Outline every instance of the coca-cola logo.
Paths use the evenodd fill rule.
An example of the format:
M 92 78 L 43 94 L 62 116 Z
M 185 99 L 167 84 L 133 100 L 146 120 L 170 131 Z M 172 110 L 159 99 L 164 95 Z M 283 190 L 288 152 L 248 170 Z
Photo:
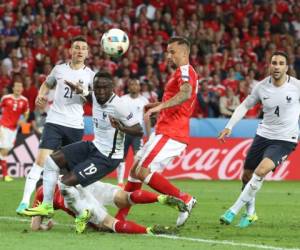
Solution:
M 165 168 L 164 174 L 170 178 L 182 178 L 205 179 L 218 179 L 227 180 L 240 179 L 242 173 L 244 161 L 253 139 L 240 140 L 236 145 L 216 144 L 211 147 L 194 147 L 186 150 L 169 165 Z M 265 179 L 274 180 L 281 180 L 287 177 L 289 161 L 285 161 L 279 169 L 269 174 Z

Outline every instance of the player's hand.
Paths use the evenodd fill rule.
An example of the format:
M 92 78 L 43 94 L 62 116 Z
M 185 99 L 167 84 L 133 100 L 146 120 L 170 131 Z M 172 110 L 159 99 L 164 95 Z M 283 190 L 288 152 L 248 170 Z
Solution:
M 119 120 L 111 116 L 109 116 L 110 124 L 111 122 L 112 127 L 121 131 L 123 130 L 124 126 Z
M 158 105 L 154 106 L 154 107 L 149 109 L 144 115 L 144 120 L 145 122 L 149 122 L 150 118 L 152 115 L 157 113 L 160 112 L 161 108 L 162 108 L 160 104 L 159 106 L 160 102 Z
M 144 108 L 144 112 L 145 114 L 148 110 L 157 106 L 161 103 L 160 102 L 156 102 L 154 103 L 150 103 L 145 105 Z
M 231 133 L 231 129 L 226 128 L 222 130 L 219 134 L 218 139 L 223 143 L 225 143 L 225 137 L 228 137 Z
M 64 83 L 71 88 L 71 90 L 75 92 L 77 94 L 82 94 L 83 92 L 83 88 L 82 84 L 78 83 L 73 83 L 69 81 L 65 80 Z
M 48 101 L 47 97 L 42 95 L 38 95 L 36 99 L 35 103 L 38 108 L 43 109 L 46 107 Z

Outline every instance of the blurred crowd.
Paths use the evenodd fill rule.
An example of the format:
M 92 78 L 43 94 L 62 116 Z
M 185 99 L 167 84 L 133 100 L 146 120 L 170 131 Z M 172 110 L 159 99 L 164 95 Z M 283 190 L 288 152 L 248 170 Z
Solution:
M 25 87 L 24 94 L 29 100 L 31 112 L 36 108 L 34 102 L 39 87 L 54 65 L 67 61 L 69 57 L 68 50 L 72 36 L 83 35 L 90 45 L 90 56 L 86 64 L 94 70 L 105 69 L 109 71 L 115 76 L 116 92 L 120 95 L 127 93 L 127 83 L 130 78 L 136 78 L 140 80 L 142 94 L 152 102 L 157 101 L 162 97 L 164 86 L 173 70 L 167 63 L 165 51 L 166 42 L 171 36 L 178 35 L 189 37 L 191 44 L 190 62 L 195 68 L 199 76 L 199 86 L 197 107 L 194 113 L 194 117 L 229 117 L 232 112 L 247 95 L 256 83 L 268 74 L 267 70 L 271 53 L 276 50 L 284 50 L 289 56 L 290 74 L 300 78 L 300 1 L 294 0 L 239 0 L 211 0 L 105 0 L 101 1 L 85 0 L 0 0 L 0 95 L 7 94 L 13 81 L 22 81 Z M 100 41 L 103 33 L 112 27 L 122 29 L 128 33 L 130 40 L 130 47 L 127 53 L 119 59 L 112 59 L 101 51 Z M 260 116 L 260 107 L 256 106 L 246 114 L 248 118 L 255 118 Z M 92 111 L 86 105 L 86 115 Z

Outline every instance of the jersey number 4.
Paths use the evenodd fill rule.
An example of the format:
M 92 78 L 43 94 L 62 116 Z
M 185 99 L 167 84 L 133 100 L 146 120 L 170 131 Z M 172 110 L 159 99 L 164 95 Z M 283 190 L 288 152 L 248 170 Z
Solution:
M 276 108 L 274 112 L 274 114 L 276 114 L 279 118 L 280 115 L 279 106 L 276 106 Z
M 65 91 L 64 98 L 72 98 L 73 94 L 72 88 L 71 90 L 69 87 L 65 87 Z

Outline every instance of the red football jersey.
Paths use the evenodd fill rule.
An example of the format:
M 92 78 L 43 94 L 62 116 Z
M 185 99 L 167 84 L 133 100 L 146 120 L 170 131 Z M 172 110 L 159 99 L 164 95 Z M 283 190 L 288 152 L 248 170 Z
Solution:
M 72 211 L 65 207 L 64 200 L 63 196 L 62 196 L 58 187 L 58 185 L 56 185 L 55 190 L 53 201 L 53 206 L 55 210 L 59 210 L 60 209 L 66 212 L 72 216 L 75 217 L 74 213 Z M 42 203 L 43 199 L 43 186 L 40 186 L 37 190 L 35 196 L 33 204 L 33 207 L 35 207 L 40 203 Z
M 20 117 L 23 114 L 29 109 L 29 104 L 27 98 L 23 96 L 18 97 L 20 98 L 16 98 L 12 95 L 14 94 L 10 94 L 2 97 L 0 106 L 2 110 L 2 116 L 0 120 L 0 124 L 3 126 L 12 130 L 14 130 L 17 128 L 17 124 Z
M 157 134 L 162 134 L 168 136 L 173 139 L 187 144 L 189 141 L 189 119 L 193 113 L 196 101 L 196 96 L 198 88 L 198 78 L 197 74 L 191 65 L 185 65 L 178 68 L 177 69 L 168 81 L 165 87 L 164 93 L 162 101 L 165 102 L 177 94 L 180 90 L 181 85 L 185 82 L 188 82 L 192 87 L 192 94 L 190 98 L 181 104 L 170 108 L 164 109 L 160 111 L 155 130 Z

